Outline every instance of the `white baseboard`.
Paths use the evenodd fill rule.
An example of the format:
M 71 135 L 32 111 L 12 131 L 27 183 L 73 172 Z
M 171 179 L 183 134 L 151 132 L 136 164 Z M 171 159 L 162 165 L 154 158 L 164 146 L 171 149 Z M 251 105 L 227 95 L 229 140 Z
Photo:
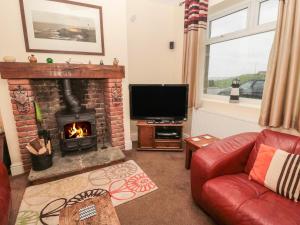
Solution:
M 24 173 L 23 163 L 15 163 L 11 164 L 10 168 L 12 176 L 14 176 L 19 175 Z
M 132 140 L 125 140 L 125 150 L 132 150 Z
M 138 133 L 136 132 L 132 132 L 131 135 L 131 140 L 133 141 L 137 141 L 138 139 Z

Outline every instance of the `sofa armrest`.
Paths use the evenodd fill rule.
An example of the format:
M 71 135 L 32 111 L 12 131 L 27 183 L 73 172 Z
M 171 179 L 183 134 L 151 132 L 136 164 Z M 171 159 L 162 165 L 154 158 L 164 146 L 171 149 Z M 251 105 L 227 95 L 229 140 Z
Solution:
M 195 201 L 199 203 L 201 202 L 201 191 L 202 187 L 207 180 L 220 176 L 228 174 L 233 174 L 243 172 L 248 158 L 251 151 L 254 146 L 258 133 L 250 132 L 252 133 L 245 133 L 232 136 L 216 142 L 202 149 L 197 151 L 193 154 L 191 166 L 191 184 L 192 194 Z

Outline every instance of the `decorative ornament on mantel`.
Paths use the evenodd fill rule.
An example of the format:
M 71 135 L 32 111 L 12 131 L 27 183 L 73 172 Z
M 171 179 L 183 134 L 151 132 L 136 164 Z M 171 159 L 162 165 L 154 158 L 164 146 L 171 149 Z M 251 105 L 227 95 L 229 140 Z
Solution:
M 34 54 L 31 54 L 31 56 L 28 56 L 28 59 L 30 63 L 37 63 L 37 59 Z
M 72 58 L 70 58 L 67 60 L 66 61 L 67 64 L 71 64 Z
M 115 83 L 113 88 L 112 86 L 112 101 L 115 105 L 119 105 L 122 101 L 122 91 L 120 87 L 118 86 L 116 82 Z
M 55 61 L 51 58 L 47 58 L 46 61 L 48 63 L 53 63 Z
M 16 101 L 17 111 L 21 113 L 26 113 L 30 111 L 30 103 L 27 91 L 19 85 L 16 90 L 13 91 L 13 99 Z
M 116 58 L 114 58 L 113 62 L 113 66 L 118 66 L 119 62 L 120 61 Z
M 12 56 L 4 56 L 3 59 L 4 62 L 16 62 L 16 57 Z

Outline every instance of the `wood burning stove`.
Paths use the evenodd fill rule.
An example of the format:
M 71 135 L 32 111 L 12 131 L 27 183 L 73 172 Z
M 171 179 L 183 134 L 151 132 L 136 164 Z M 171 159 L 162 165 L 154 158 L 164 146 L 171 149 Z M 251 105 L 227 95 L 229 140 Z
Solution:
M 56 113 L 56 117 L 58 125 L 60 136 L 60 147 L 62 156 L 69 152 L 79 151 L 93 148 L 97 149 L 96 121 L 95 114 L 95 110 L 87 110 L 77 113 L 71 113 L 67 111 L 63 111 Z
M 85 150 L 89 149 L 93 149 L 97 150 L 97 143 L 96 120 L 96 113 L 94 109 L 90 110 L 82 109 L 78 100 L 72 94 L 71 85 L 69 79 L 64 79 L 64 93 L 67 105 L 68 106 L 66 110 L 57 112 L 56 117 L 57 122 L 60 136 L 60 147 L 62 156 L 70 152 Z

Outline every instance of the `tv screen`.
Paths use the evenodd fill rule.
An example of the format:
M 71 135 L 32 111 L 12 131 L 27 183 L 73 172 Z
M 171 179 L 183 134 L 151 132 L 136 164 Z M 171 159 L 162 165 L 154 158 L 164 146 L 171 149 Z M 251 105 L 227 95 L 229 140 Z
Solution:
M 131 119 L 136 119 L 167 120 L 187 120 L 188 92 L 188 85 L 184 84 L 179 85 L 130 85 L 130 97 Z

